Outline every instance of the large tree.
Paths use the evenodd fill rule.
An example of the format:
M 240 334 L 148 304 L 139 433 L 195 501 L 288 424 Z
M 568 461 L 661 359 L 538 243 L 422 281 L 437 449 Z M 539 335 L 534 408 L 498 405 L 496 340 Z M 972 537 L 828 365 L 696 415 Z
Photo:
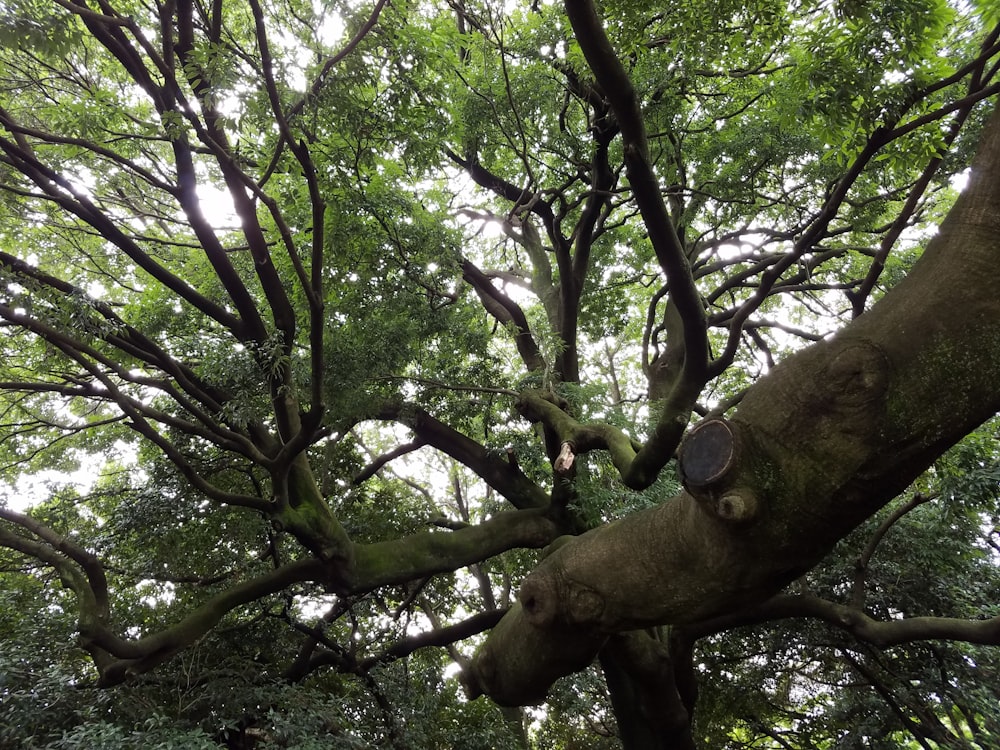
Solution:
M 35 695 L 68 687 L 130 690 L 145 705 L 219 732 L 177 742 L 282 742 L 280 714 L 308 694 L 311 716 L 340 711 L 334 726 L 309 728 L 351 742 L 381 737 L 397 747 L 611 744 L 638 749 L 713 746 L 853 747 L 907 736 L 922 747 L 988 745 L 1000 730 L 989 688 L 997 658 L 968 644 L 999 645 L 996 449 L 989 420 L 1000 408 L 1000 116 L 989 117 L 1000 88 L 1000 30 L 994 4 L 926 0 L 790 3 L 781 0 L 493 5 L 488 2 L 330 3 L 248 0 L 11 0 L 0 6 L 0 454 L 3 463 L 0 532 L 7 670 L 39 685 L 27 694 L 0 683 L 0 694 L 27 718 Z M 36 741 L 64 729 L 63 743 L 93 743 L 78 713 L 63 726 L 31 725 Z M 446 657 L 458 662 L 466 693 L 495 701 L 466 703 L 443 673 Z M 122 706 L 87 715 L 124 742 Z M 543 713 L 519 709 L 550 697 Z

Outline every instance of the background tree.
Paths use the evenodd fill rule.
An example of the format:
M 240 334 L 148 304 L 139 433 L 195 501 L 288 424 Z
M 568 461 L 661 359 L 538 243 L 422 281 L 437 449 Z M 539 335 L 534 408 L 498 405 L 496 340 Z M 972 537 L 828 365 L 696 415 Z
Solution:
M 699 2 L 673 7 L 581 0 L 516 7 L 469 3 L 142 2 L 13 0 L 0 8 L 0 427 L 5 503 L 0 509 L 4 648 L 0 742 L 43 747 L 217 746 L 570 747 L 989 747 L 1000 730 L 993 691 L 998 635 L 996 412 L 1000 403 L 1000 303 L 993 294 L 1000 215 L 1000 120 L 988 117 L 1000 86 L 1000 28 L 993 3 L 896 0 L 863 3 Z

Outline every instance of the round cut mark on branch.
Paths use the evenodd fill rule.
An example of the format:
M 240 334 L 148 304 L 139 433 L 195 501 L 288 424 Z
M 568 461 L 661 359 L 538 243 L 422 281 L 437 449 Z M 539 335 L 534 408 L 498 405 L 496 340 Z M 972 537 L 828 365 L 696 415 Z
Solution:
M 721 419 L 710 419 L 696 425 L 685 438 L 679 449 L 679 462 L 682 480 L 686 488 L 695 496 L 699 494 L 698 490 L 706 490 L 724 483 L 727 476 L 734 472 L 739 460 L 738 442 L 733 424 Z
M 745 469 L 744 453 L 737 427 L 731 422 L 721 419 L 709 419 L 695 426 L 683 441 L 679 451 L 679 463 L 682 480 L 686 489 L 710 515 L 728 523 L 744 523 L 757 517 L 759 509 L 757 494 L 740 481 L 740 475 Z

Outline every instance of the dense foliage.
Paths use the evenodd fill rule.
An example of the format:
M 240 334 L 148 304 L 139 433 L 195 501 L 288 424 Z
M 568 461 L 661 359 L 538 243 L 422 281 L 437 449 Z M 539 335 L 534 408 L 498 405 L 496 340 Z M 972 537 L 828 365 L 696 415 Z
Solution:
M 0 747 L 68 748 L 693 748 L 986 748 L 1000 746 L 1000 635 L 879 643 L 863 626 L 929 617 L 985 622 L 1000 616 L 1000 460 L 993 421 L 980 426 L 776 597 L 709 617 L 611 636 L 592 665 L 557 682 L 540 708 L 504 707 L 468 698 L 459 676 L 548 546 L 667 501 L 683 490 L 674 453 L 691 420 L 727 415 L 775 364 L 857 319 L 908 274 L 957 196 L 1000 87 L 1000 18 L 993 0 L 687 1 L 682 3 L 417 0 L 369 5 L 346 0 L 0 0 Z

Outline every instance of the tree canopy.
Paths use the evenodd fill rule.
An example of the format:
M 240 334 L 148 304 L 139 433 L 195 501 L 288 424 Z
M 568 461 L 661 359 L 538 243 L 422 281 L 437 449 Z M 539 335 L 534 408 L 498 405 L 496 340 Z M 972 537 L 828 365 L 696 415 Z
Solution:
M 995 418 L 1000 402 L 1000 114 L 1000 17 L 994 0 L 690 0 L 686 2 L 388 0 L 0 0 L 0 747 L 211 747 L 579 748 L 992 748 L 999 743 L 1000 454 Z

